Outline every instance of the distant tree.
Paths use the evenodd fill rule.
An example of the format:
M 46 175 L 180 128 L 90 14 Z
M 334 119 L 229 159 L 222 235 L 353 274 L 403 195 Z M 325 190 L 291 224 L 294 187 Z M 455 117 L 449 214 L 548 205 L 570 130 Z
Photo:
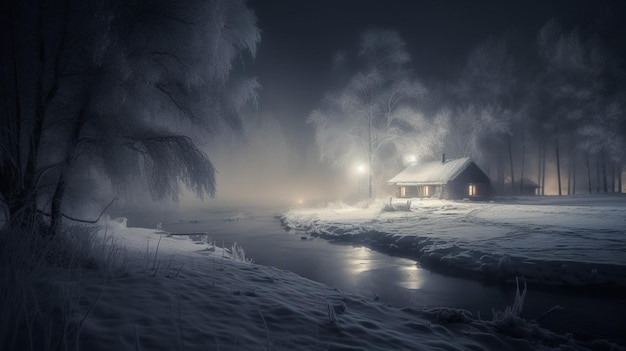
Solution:
M 544 70 L 538 77 L 537 89 L 543 98 L 545 117 L 544 128 L 552 132 L 555 144 L 556 170 L 558 194 L 562 196 L 561 163 L 562 158 L 561 149 L 562 139 L 573 136 L 579 128 L 584 128 L 586 124 L 593 121 L 593 116 L 598 114 L 604 104 L 604 97 L 607 93 L 604 76 L 607 57 L 605 51 L 593 40 L 584 41 L 577 31 L 565 32 L 555 20 L 550 20 L 541 30 L 538 37 L 538 48 L 544 64 Z M 570 149 L 570 163 L 574 165 L 576 157 L 575 152 L 576 148 L 572 145 Z M 586 151 L 601 152 L 592 148 Z
M 522 109 L 521 88 L 516 70 L 516 65 L 506 45 L 506 40 L 490 41 L 475 47 L 467 59 L 465 67 L 453 88 L 453 92 L 457 105 L 457 109 L 454 120 L 454 124 L 457 128 L 454 138 L 463 141 L 460 151 L 475 158 L 500 159 L 499 150 L 507 150 L 511 182 L 511 187 L 515 182 L 515 177 L 512 138 L 515 131 L 523 134 L 521 129 L 516 128 L 516 123 L 520 122 L 520 113 Z M 498 169 L 498 182 L 503 183 L 504 172 L 500 171 L 504 165 L 501 161 L 496 161 Z
M 626 157 L 626 115 L 623 104 L 624 98 L 620 96 L 613 98 L 613 101 L 608 101 L 605 107 L 596 114 L 591 117 L 590 122 L 580 126 L 577 133 L 581 139 L 580 144 L 581 149 L 585 150 L 589 153 L 594 154 L 598 154 L 604 151 L 612 163 L 617 164 L 618 176 L 618 191 L 621 192 L 621 170 L 623 161 Z M 589 162 L 587 157 L 588 190 L 591 194 L 591 178 Z M 604 187 L 606 192 L 607 184 L 606 175 L 604 175 Z M 615 185 L 611 186 L 614 190 Z
M 373 177 L 379 158 L 386 148 L 394 149 L 413 132 L 420 129 L 421 115 L 413 111 L 417 102 L 427 91 L 418 81 L 411 79 L 406 66 L 410 59 L 405 43 L 396 32 L 388 30 L 368 30 L 361 37 L 359 56 L 363 64 L 360 70 L 351 77 L 343 88 L 326 95 L 322 102 L 322 106 L 313 112 L 307 121 L 315 127 L 315 139 L 320 151 L 322 159 L 331 161 L 336 165 L 345 165 L 353 163 L 357 160 L 365 160 L 368 166 L 368 197 L 373 197 Z
M 254 97 L 258 84 L 255 80 L 231 78 L 234 60 L 244 51 L 254 54 L 260 36 L 255 17 L 242 0 L 184 1 L 177 2 L 154 0 L 128 3 L 124 1 L 60 1 L 56 4 L 33 0 L 5 2 L 2 6 L 4 46 L 1 54 L 3 107 L 0 176 L 3 180 L 0 192 L 11 225 L 34 227 L 43 213 L 50 216 L 51 234 L 58 229 L 68 185 L 76 175 L 86 176 L 93 172 L 107 177 L 121 196 L 138 181 L 146 182 L 155 199 L 177 198 L 182 183 L 200 197 L 215 194 L 214 168 L 206 154 L 197 147 L 193 139 L 228 128 L 238 130 L 242 128 L 238 113 L 240 107 Z

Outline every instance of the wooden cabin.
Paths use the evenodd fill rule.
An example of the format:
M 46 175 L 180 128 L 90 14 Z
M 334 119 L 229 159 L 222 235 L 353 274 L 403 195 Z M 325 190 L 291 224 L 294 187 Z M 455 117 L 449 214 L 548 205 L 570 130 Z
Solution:
M 409 165 L 400 173 L 388 181 L 388 185 L 397 186 L 396 196 L 402 198 L 425 198 L 458 199 L 483 200 L 491 198 L 494 194 L 490 179 L 469 157 L 463 158 L 446 160 L 444 155 L 441 161 L 418 163 Z

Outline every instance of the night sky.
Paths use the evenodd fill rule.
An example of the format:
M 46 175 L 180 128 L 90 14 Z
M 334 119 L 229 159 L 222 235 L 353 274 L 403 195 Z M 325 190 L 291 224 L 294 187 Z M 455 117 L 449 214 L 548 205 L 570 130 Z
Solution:
M 313 130 L 306 123 L 307 116 L 317 107 L 325 91 L 332 87 L 331 64 L 333 55 L 341 50 L 351 55 L 356 51 L 360 33 L 367 28 L 381 28 L 397 30 L 406 42 L 413 59 L 412 67 L 416 75 L 428 85 L 453 78 L 461 69 L 471 48 L 490 39 L 496 40 L 505 35 L 521 47 L 532 45 L 541 27 L 551 18 L 555 18 L 567 29 L 576 29 L 582 32 L 592 31 L 602 36 L 602 40 L 624 55 L 621 43 L 626 34 L 625 26 L 626 2 L 622 1 L 454 1 L 355 1 L 351 0 L 333 1 L 251 0 L 248 4 L 256 13 L 262 37 L 256 59 L 247 70 L 258 77 L 262 85 L 259 102 L 259 109 L 276 117 L 288 132 L 289 141 L 304 149 L 313 142 Z

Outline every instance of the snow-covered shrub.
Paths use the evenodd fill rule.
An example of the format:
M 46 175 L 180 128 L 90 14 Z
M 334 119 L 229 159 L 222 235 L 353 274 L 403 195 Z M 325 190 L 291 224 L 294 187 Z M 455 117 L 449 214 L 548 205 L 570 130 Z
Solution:
M 232 247 L 231 248 L 231 258 L 232 260 L 241 262 L 246 263 L 253 263 L 254 261 L 253 259 L 249 258 L 247 258 L 244 249 L 235 242 L 234 242 Z
M 210 238 L 208 234 L 206 234 L 201 237 L 201 240 L 203 244 L 207 245 L 207 250 L 210 251 L 214 251 L 216 250 L 215 241 Z
M 504 311 L 498 311 L 492 310 L 492 322 L 497 331 L 506 335 L 517 337 L 523 337 L 531 333 L 533 327 L 537 327 L 539 325 L 534 321 L 527 321 L 522 318 L 522 314 L 527 290 L 527 285 L 524 280 L 524 289 L 520 292 L 519 280 L 516 276 L 516 293 L 513 305 L 506 307 Z

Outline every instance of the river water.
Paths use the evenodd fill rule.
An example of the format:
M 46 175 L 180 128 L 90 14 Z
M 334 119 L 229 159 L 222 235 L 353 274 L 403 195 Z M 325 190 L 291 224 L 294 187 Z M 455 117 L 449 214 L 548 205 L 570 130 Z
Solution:
M 492 309 L 501 310 L 512 304 L 515 296 L 515 287 L 484 284 L 476 281 L 442 275 L 420 268 L 418 261 L 389 256 L 366 248 L 328 242 L 322 239 L 313 239 L 298 231 L 285 232 L 276 217 L 281 211 L 272 209 L 230 207 L 171 213 L 119 213 L 128 218 L 128 226 L 154 228 L 160 222 L 163 229 L 173 233 L 205 232 L 220 246 L 230 247 L 235 241 L 244 248 L 247 257 L 253 258 L 255 263 L 290 271 L 309 279 L 349 292 L 358 293 L 366 298 L 375 299 L 396 307 L 437 307 L 442 306 L 466 309 L 475 315 L 479 312 L 483 319 L 491 319 Z M 559 333 L 569 332 L 582 339 L 608 338 L 619 341 L 623 346 L 626 333 L 626 297 L 604 296 L 585 294 L 575 291 L 537 291 L 529 290 L 524 304 L 524 318 L 535 319 L 557 304 L 564 308 L 551 313 L 539 321 L 542 326 Z M 226 220 L 234 217 L 244 217 L 236 220 Z

